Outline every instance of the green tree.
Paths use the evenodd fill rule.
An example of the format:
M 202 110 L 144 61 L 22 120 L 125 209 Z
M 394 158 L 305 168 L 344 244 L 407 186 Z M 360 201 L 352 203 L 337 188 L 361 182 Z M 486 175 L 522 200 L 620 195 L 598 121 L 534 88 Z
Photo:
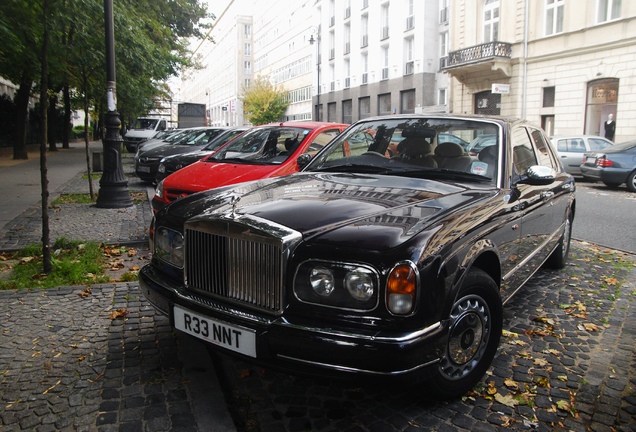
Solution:
M 239 99 L 243 102 L 243 109 L 249 122 L 254 125 L 264 124 L 279 121 L 282 117 L 289 103 L 287 99 L 287 94 L 280 86 L 276 86 L 271 83 L 268 78 L 259 75 L 251 84 L 249 87 L 242 86 L 242 95 Z

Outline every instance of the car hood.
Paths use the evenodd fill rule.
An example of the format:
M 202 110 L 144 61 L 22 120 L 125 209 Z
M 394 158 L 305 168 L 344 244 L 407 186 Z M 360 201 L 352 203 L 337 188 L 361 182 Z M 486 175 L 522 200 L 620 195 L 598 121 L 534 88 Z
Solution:
M 214 150 L 197 149 L 192 151 L 170 156 L 166 158 L 165 162 L 169 164 L 190 164 L 202 159 L 207 156 L 208 156 L 214 152 Z
M 495 195 L 497 191 L 491 188 L 481 190 L 467 187 L 458 183 L 443 183 L 439 181 L 375 175 L 299 173 L 288 176 L 236 185 L 192 195 L 175 202 L 164 209 L 164 213 L 181 220 L 189 219 L 204 220 L 223 213 L 227 218 L 233 214 L 238 223 L 244 216 L 249 215 L 279 224 L 300 232 L 305 239 L 320 237 L 318 241 L 351 246 L 353 240 L 356 248 L 391 249 L 450 214 L 457 215 L 463 207 L 468 213 L 470 205 Z
M 154 135 L 158 132 L 152 129 L 131 129 L 127 131 L 125 136 L 129 138 L 149 138 L 154 136 Z
M 280 168 L 280 165 L 251 165 L 232 163 L 217 163 L 200 161 L 192 164 L 183 169 L 176 172 L 167 178 L 164 182 L 164 189 L 176 189 L 183 192 L 194 193 L 233 184 L 265 178 L 270 174 Z

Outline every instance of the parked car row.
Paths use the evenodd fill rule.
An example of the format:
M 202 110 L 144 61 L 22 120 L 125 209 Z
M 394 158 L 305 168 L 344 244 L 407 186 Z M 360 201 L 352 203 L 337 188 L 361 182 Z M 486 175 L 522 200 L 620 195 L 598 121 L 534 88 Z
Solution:
M 566 263 L 576 206 L 574 178 L 565 171 L 545 132 L 523 120 L 467 116 L 413 114 L 368 118 L 351 125 L 307 122 L 282 123 L 249 129 L 204 158 L 159 181 L 153 205 L 157 211 L 150 230 L 152 261 L 139 272 L 141 292 L 158 311 L 169 316 L 176 329 L 209 343 L 211 347 L 247 360 L 292 372 L 342 376 L 383 377 L 413 383 L 425 378 L 438 398 L 461 397 L 481 379 L 495 355 L 502 331 L 503 305 L 544 263 L 561 269 Z M 467 151 L 461 143 L 476 143 Z
M 636 192 L 636 140 L 618 144 L 601 137 L 590 135 L 579 135 L 577 136 L 552 136 L 551 140 L 566 171 L 573 175 L 582 177 L 586 180 L 603 182 L 607 187 L 615 188 L 624 183 L 631 192 Z

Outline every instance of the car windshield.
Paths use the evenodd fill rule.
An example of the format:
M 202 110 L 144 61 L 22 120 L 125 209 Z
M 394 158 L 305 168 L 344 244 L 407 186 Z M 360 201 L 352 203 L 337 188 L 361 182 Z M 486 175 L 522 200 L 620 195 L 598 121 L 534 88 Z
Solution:
M 178 143 L 181 145 L 200 146 L 205 145 L 224 131 L 224 129 L 215 128 L 213 129 L 206 129 L 198 131 L 188 136 Z
M 203 150 L 215 150 L 217 149 L 226 143 L 230 141 L 245 131 L 245 129 L 238 129 L 236 130 L 230 130 L 223 133 L 217 136 L 206 146 L 205 146 Z
M 299 147 L 311 131 L 310 129 L 295 127 L 267 126 L 251 129 L 230 143 L 212 156 L 208 161 L 215 162 L 226 162 L 265 165 L 278 165 L 286 161 Z
M 158 121 L 157 119 L 144 119 L 138 118 L 135 122 L 133 126 L 133 129 L 154 129 Z
M 485 181 L 496 182 L 500 142 L 500 128 L 495 122 L 467 119 L 432 118 L 401 118 L 363 121 L 355 124 L 340 135 L 306 167 L 306 171 L 352 172 L 407 176 L 422 178 L 446 179 L 459 179 L 469 181 Z M 462 147 L 462 143 L 474 143 L 474 152 L 470 152 Z

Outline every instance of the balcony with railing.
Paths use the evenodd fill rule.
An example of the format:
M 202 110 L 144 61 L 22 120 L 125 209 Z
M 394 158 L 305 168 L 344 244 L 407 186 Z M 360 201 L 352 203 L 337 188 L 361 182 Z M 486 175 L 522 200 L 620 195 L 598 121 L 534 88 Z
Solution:
M 389 78 L 389 68 L 387 67 L 383 68 L 382 69 L 382 80 L 385 80 Z
M 412 75 L 414 72 L 414 62 L 412 61 L 408 61 L 410 62 L 406 62 L 405 65 L 404 75 Z
M 368 73 L 364 72 L 366 73 L 362 73 L 361 80 L 361 84 L 364 85 L 368 83 Z
M 440 63 L 441 69 L 448 71 L 454 76 L 465 75 L 487 71 L 492 71 L 499 77 L 508 77 L 511 75 L 512 51 L 512 44 L 498 41 L 486 43 L 449 52 L 444 66 L 440 58 Z
M 350 88 L 350 77 L 346 77 L 344 80 L 344 88 Z

